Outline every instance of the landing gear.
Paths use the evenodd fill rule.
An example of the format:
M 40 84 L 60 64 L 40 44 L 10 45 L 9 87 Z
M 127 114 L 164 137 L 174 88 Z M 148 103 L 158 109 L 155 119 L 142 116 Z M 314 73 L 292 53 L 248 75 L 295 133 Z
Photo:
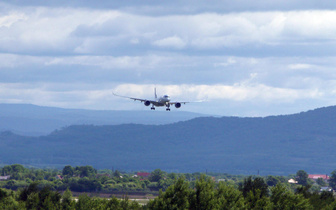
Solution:
M 170 104 L 168 104 L 170 103 L 166 104 L 166 108 L 167 106 L 166 111 L 170 111 Z
M 154 104 L 151 108 L 151 110 L 155 110 Z

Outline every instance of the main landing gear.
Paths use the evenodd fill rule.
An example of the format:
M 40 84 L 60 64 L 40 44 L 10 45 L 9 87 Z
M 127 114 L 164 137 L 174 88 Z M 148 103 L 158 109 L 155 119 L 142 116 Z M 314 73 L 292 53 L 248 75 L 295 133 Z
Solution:
M 170 104 L 165 105 L 167 106 L 166 111 L 170 111 Z
M 154 104 L 151 108 L 151 110 L 155 110 Z

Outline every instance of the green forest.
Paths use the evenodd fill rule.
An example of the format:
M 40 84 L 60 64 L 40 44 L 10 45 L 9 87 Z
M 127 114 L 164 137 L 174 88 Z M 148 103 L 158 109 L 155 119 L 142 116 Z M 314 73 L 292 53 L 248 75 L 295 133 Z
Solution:
M 65 166 L 62 170 L 54 169 L 48 169 L 28 168 L 18 164 L 13 164 L 0 168 L 1 175 L 0 188 L 0 209 L 336 209 L 336 202 L 334 193 L 321 187 L 329 187 L 334 190 L 336 189 L 336 170 L 331 172 L 330 180 L 326 181 L 322 179 L 313 181 L 304 170 L 298 170 L 296 174 L 285 176 L 257 176 L 235 175 L 216 173 L 170 173 L 157 169 L 150 173 L 142 172 L 127 173 L 116 170 L 97 170 L 91 166 Z M 144 202 L 130 199 L 131 195 L 144 195 L 149 198 Z M 289 183 L 288 179 L 293 179 L 298 183 Z M 146 175 L 146 177 L 135 176 L 138 174 Z M 107 195 L 103 198 L 102 194 Z
M 66 165 L 90 165 L 98 169 L 110 169 L 115 168 L 126 171 L 135 170 L 144 170 L 151 171 L 158 168 L 165 171 L 172 171 L 185 173 L 205 170 L 235 174 L 252 174 L 259 170 L 261 174 L 287 175 L 295 172 L 299 169 L 304 169 L 312 173 L 329 173 L 336 168 L 336 162 L 329 160 L 334 156 L 336 145 L 336 132 L 333 126 L 336 124 L 336 107 L 328 107 L 292 115 L 250 118 L 228 117 L 204 117 L 176 123 L 163 125 L 146 125 L 134 124 L 112 125 L 73 125 L 59 129 L 45 136 L 22 136 L 14 132 L 6 131 L 0 132 L 0 151 L 1 155 L 0 164 L 5 165 L 19 163 L 39 168 L 48 167 L 60 168 Z

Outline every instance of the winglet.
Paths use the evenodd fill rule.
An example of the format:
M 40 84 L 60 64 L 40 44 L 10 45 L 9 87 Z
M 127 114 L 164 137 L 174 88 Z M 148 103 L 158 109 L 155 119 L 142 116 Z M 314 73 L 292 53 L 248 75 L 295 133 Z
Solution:
M 121 96 L 117 94 L 116 94 L 113 90 L 112 93 L 114 96 Z

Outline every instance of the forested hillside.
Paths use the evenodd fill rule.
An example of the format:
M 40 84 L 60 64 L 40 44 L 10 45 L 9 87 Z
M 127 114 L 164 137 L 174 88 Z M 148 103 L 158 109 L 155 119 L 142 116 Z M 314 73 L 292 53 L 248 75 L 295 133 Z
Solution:
M 92 125 L 112 125 L 132 123 L 154 125 L 161 124 L 165 124 L 192 119 L 196 117 L 205 116 L 205 115 L 177 110 L 170 112 L 156 110 L 155 112 L 145 111 L 124 111 L 102 110 L 67 109 L 51 107 L 47 107 L 25 104 L 0 104 L 0 131 L 6 131 L 8 130 L 23 135 L 35 136 L 46 135 L 57 129 L 71 125 L 85 124 Z
M 270 174 L 287 175 L 293 173 L 299 169 L 305 170 L 309 173 L 328 173 L 336 168 L 335 156 L 336 140 L 336 107 L 328 107 L 293 115 L 256 118 L 223 117 L 219 118 L 205 117 L 167 125 L 138 125 L 132 124 L 108 126 L 78 125 L 55 131 L 49 135 L 38 137 L 29 137 L 19 136 L 9 132 L 1 133 L 0 142 L 1 164 L 8 164 L 16 163 L 39 166 L 63 166 L 68 164 L 75 165 L 91 165 L 97 168 L 111 168 L 125 170 L 151 170 L 158 168 L 168 171 L 183 172 L 207 171 L 224 172 L 235 174 L 256 174 L 259 170 L 260 174 Z

